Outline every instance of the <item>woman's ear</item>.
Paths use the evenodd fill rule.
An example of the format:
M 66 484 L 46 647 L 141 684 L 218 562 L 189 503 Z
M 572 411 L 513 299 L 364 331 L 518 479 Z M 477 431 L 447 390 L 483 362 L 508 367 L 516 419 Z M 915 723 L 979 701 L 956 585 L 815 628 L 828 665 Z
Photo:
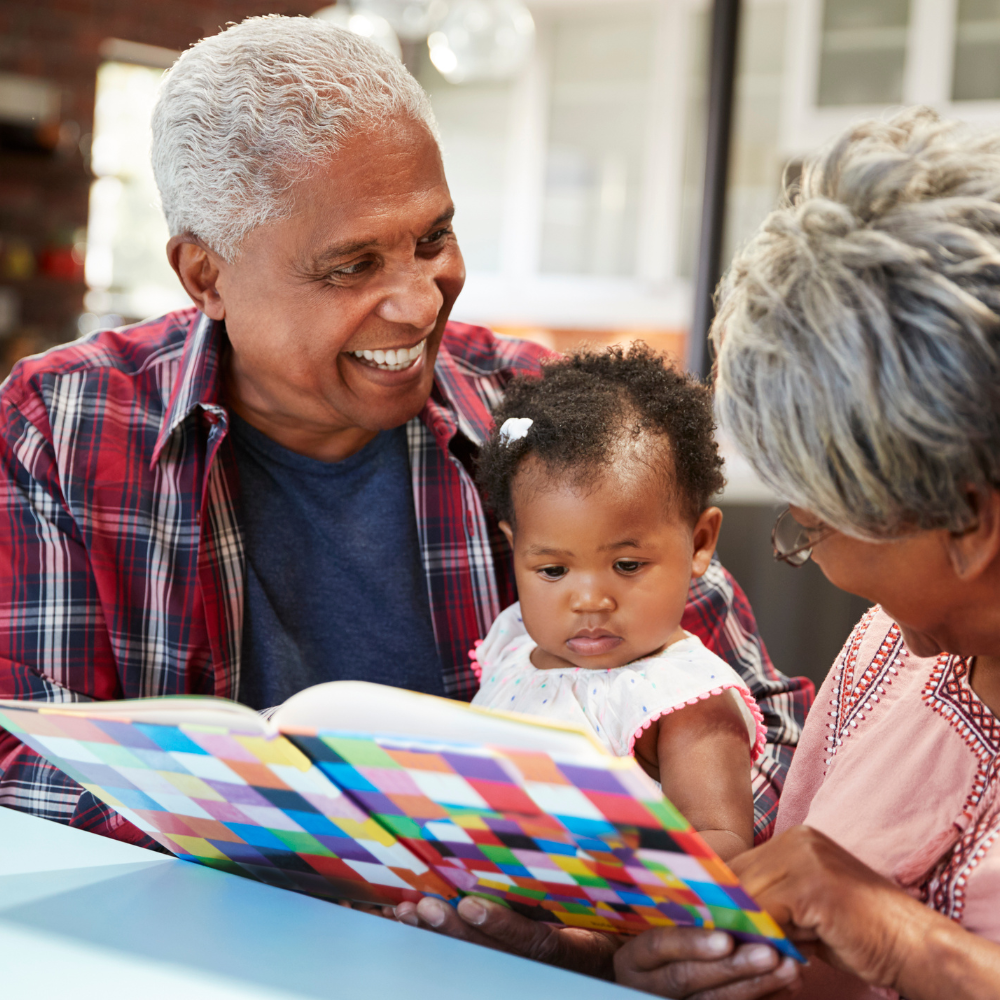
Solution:
M 966 492 L 969 504 L 976 518 L 971 527 L 961 532 L 946 532 L 945 542 L 951 566 L 960 581 L 969 582 L 982 575 L 994 562 L 1000 552 L 1000 492 L 994 489 L 980 489 L 971 488 Z
M 701 513 L 693 529 L 693 544 L 692 577 L 700 577 L 707 571 L 716 547 L 723 517 L 722 511 L 717 507 L 708 508 Z
M 166 249 L 168 260 L 183 286 L 197 307 L 213 320 L 225 320 L 225 306 L 216 286 L 220 271 L 220 259 L 196 237 L 189 234 L 170 237 Z
M 513 549 L 513 529 L 509 522 L 504 520 L 499 522 L 498 526 L 503 533 L 512 549 Z

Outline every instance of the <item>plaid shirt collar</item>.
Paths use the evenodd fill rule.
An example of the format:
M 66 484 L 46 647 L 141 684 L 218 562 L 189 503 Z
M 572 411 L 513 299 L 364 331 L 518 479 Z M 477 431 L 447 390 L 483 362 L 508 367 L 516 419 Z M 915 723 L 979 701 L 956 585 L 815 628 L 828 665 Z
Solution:
M 227 412 L 222 403 L 222 388 L 224 356 L 228 343 L 223 322 L 213 320 L 199 310 L 192 320 L 187 336 L 178 376 L 169 404 L 164 414 L 150 462 L 150 468 L 155 467 L 168 441 L 194 411 L 200 409 L 212 414 L 221 421 L 227 422 Z M 455 360 L 442 344 L 439 349 L 435 367 L 435 388 L 418 417 L 432 432 L 441 447 L 447 448 L 452 437 L 459 431 L 476 446 L 481 446 L 489 436 L 492 426 L 491 414 L 479 397 L 464 388 Z

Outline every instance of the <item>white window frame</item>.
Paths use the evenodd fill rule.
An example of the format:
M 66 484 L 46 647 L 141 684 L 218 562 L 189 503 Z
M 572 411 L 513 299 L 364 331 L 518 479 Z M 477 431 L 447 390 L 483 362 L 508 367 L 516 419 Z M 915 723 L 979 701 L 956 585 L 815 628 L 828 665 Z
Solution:
M 791 158 L 814 149 L 857 120 L 885 114 L 890 108 L 878 104 L 820 108 L 817 103 L 822 34 L 822 0 L 790 0 L 785 90 L 787 95 L 782 122 L 782 152 Z M 958 0 L 910 0 L 910 22 L 908 30 L 901 106 L 925 104 L 946 117 L 960 119 L 976 125 L 991 126 L 1000 125 L 1000 100 L 952 101 L 951 97 Z

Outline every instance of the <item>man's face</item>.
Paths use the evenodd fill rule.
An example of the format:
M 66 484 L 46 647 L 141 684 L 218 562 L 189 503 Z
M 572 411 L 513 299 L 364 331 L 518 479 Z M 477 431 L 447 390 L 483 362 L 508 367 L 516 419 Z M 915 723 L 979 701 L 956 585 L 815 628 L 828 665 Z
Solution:
M 423 126 L 403 119 L 375 133 L 351 138 L 323 167 L 293 187 L 294 209 L 290 219 L 263 225 L 249 235 L 235 264 L 221 263 L 216 284 L 232 349 L 227 390 L 237 411 L 260 426 L 298 428 L 319 436 L 355 429 L 371 433 L 401 425 L 421 411 L 431 389 L 435 359 L 449 312 L 464 283 L 464 263 L 450 222 L 454 211 L 437 145 Z

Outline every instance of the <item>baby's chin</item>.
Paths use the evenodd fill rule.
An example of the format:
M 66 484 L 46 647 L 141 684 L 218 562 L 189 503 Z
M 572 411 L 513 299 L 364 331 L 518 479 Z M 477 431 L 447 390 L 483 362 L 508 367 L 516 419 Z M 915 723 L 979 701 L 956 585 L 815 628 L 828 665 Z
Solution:
M 556 651 L 548 647 L 536 646 L 530 656 L 532 664 L 539 669 L 564 669 L 573 668 L 589 670 L 605 670 L 616 669 L 657 654 L 663 650 L 670 642 L 665 642 L 646 652 L 639 652 L 624 638 L 616 637 L 619 641 L 606 650 L 597 647 L 594 651 L 588 646 L 581 650 L 575 649 L 569 643 L 581 645 L 578 640 L 569 640 Z

